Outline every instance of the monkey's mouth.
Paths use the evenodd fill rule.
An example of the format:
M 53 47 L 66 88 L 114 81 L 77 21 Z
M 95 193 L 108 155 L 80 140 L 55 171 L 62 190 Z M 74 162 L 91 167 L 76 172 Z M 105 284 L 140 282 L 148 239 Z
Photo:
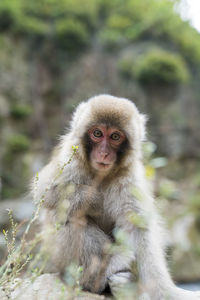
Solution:
M 108 163 L 96 162 L 97 166 L 102 169 L 106 169 L 111 167 L 111 164 Z

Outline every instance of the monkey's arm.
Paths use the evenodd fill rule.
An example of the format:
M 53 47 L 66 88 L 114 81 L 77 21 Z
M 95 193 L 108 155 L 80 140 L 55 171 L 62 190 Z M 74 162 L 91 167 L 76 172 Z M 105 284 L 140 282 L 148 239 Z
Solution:
M 132 241 L 136 245 L 136 249 L 135 253 L 139 276 L 139 280 L 145 292 L 147 292 L 151 299 L 156 300 L 166 299 L 173 300 L 196 300 L 200 299 L 200 292 L 195 292 L 187 291 L 176 287 L 170 276 L 166 263 L 164 252 L 160 243 L 159 242 L 159 232 L 156 231 L 159 225 L 156 224 L 156 228 L 150 226 L 146 231 L 137 228 L 133 230 Z
M 169 274 L 166 264 L 163 251 L 159 240 L 159 236 L 155 229 L 150 227 L 145 230 L 137 228 L 133 228 L 132 237 L 132 241 L 135 246 L 135 253 L 138 271 L 139 276 L 139 280 L 144 288 L 153 299 L 163 299 L 167 298 L 172 299 L 171 296 L 173 293 L 174 285 Z
M 172 280 L 167 267 L 164 253 L 160 239 L 159 225 L 157 223 L 155 214 L 155 220 L 153 216 L 149 216 L 150 220 L 146 229 L 140 228 L 127 220 L 127 216 L 126 218 L 122 216 L 117 222 L 119 227 L 128 235 L 128 239 L 130 244 L 134 248 L 135 260 L 137 265 L 138 277 L 143 292 L 148 294 L 151 300 L 162 300 L 166 299 L 173 300 L 198 300 L 200 296 L 199 293 L 192 292 L 183 290 L 175 286 Z

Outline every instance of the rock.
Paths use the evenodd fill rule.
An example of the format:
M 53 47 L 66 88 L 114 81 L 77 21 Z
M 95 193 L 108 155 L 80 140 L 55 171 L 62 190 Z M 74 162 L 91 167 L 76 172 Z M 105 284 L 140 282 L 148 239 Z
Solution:
M 51 300 L 58 299 L 61 297 L 62 293 L 62 286 L 60 281 L 59 283 L 57 276 L 54 274 L 44 274 L 40 276 L 32 283 L 29 279 L 28 279 L 23 282 L 17 289 L 15 289 L 11 296 L 11 299 L 16 300 Z
M 192 291 L 200 291 L 200 282 L 193 282 L 195 283 L 191 283 L 179 284 L 178 287 L 180 287 L 180 288 Z
M 0 226 L 2 227 L 7 224 L 9 224 L 9 218 L 8 214 L 7 209 L 11 209 L 13 212 L 13 216 L 14 220 L 18 222 L 22 221 L 26 219 L 30 219 L 32 215 L 34 208 L 34 204 L 31 200 L 29 196 L 26 196 L 21 198 L 15 199 L 11 199 L 4 201 L 3 200 L 0 204 Z
M 0 299 L 3 300 L 8 300 L 8 299 L 5 293 L 3 293 L 5 292 L 1 290 L 1 287 L 0 289 Z
M 0 117 L 4 118 L 8 117 L 10 110 L 9 103 L 8 99 L 7 99 L 2 95 L 0 93 Z
M 11 300 L 53 300 L 60 299 L 89 300 L 102 300 L 106 297 L 98 295 L 89 293 L 82 292 L 80 295 L 70 294 L 75 292 L 71 287 L 71 290 L 62 282 L 56 274 L 44 274 L 36 278 L 33 284 L 30 279 L 26 279 L 19 287 L 12 292 L 11 296 Z

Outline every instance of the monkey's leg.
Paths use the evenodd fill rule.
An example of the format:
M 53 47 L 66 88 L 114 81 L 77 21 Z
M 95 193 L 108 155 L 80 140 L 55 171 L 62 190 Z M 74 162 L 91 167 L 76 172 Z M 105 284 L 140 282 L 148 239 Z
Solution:
M 134 253 L 130 250 L 129 256 L 125 250 L 124 253 L 115 253 L 109 254 L 108 249 L 109 245 L 111 245 L 111 241 L 109 237 L 99 228 L 94 224 L 88 224 L 85 229 L 83 236 L 81 251 L 80 255 L 81 263 L 84 268 L 82 285 L 86 288 L 93 292 L 100 292 L 105 289 L 105 288 L 108 283 L 113 291 L 117 284 L 122 286 L 134 281 L 137 278 L 131 273 L 134 261 Z M 117 249 L 115 245 L 115 251 L 117 252 Z M 118 249 L 119 252 L 123 250 Z
M 69 222 L 55 234 L 51 234 L 47 239 L 48 243 L 46 247 L 49 258 L 49 262 L 46 271 L 63 273 L 68 265 L 69 266 L 73 261 L 78 265 L 83 265 L 83 271 L 80 282 L 83 288 L 90 291 L 99 293 L 105 288 L 107 281 L 106 270 L 110 256 L 106 252 L 106 248 L 111 242 L 110 238 L 96 225 L 87 220 L 81 219 L 77 219 Z
M 107 252 L 107 250 L 112 241 L 110 239 L 97 225 L 88 223 L 85 227 L 82 233 L 81 241 L 80 254 L 80 263 L 83 267 L 83 275 L 81 280 L 81 284 L 84 288 L 93 292 L 99 293 L 103 291 L 108 283 L 108 279 L 106 275 L 107 266 L 110 260 L 110 256 Z

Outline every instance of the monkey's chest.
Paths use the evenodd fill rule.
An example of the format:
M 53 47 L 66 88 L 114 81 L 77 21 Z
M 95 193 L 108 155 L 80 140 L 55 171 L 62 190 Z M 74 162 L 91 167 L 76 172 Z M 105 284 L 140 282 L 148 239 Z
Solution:
M 114 227 L 115 221 L 113 218 L 113 217 L 106 208 L 105 205 L 105 201 L 103 198 L 99 198 L 98 201 L 91 211 L 88 214 L 95 224 L 103 231 L 107 234 L 111 236 Z

